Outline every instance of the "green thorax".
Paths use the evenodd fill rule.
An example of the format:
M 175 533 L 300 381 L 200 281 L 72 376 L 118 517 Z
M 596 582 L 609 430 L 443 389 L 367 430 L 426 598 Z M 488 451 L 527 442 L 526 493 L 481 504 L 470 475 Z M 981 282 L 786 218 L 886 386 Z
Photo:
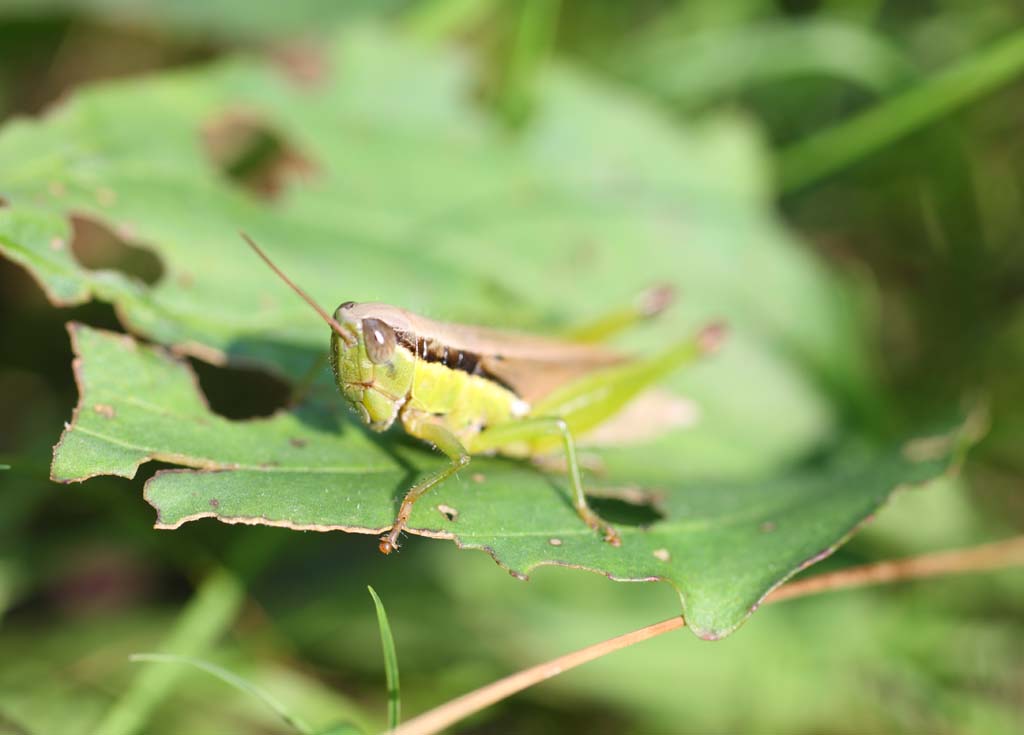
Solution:
M 405 346 L 397 345 L 388 362 L 376 364 L 368 357 L 363 334 L 353 329 L 356 344 L 348 346 L 332 332 L 330 355 L 337 385 L 342 394 L 369 427 L 375 431 L 385 431 L 399 416 L 408 432 L 415 435 L 414 424 L 425 416 L 430 416 L 441 422 L 466 444 L 485 427 L 508 421 L 525 413 L 528 409 L 513 392 L 494 381 L 447 365 L 442 361 L 433 362 L 416 356 Z

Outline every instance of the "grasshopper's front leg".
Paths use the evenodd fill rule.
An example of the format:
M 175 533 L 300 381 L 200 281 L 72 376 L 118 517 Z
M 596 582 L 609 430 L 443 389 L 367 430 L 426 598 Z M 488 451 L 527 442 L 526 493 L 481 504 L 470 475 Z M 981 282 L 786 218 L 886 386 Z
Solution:
M 568 424 L 564 419 L 556 417 L 534 417 L 503 424 L 499 424 L 484 430 L 474 439 L 472 444 L 474 451 L 484 451 L 498 448 L 519 442 L 532 442 L 544 437 L 555 435 L 561 437 L 564 449 L 573 495 L 573 505 L 582 520 L 591 528 L 601 533 L 606 541 L 617 547 L 621 544 L 621 538 L 616 529 L 601 518 L 591 509 L 586 500 L 574 439 Z
M 407 525 L 414 504 L 422 495 L 454 474 L 470 462 L 470 456 L 456 436 L 441 424 L 425 414 L 422 418 L 414 417 L 406 422 L 406 430 L 410 434 L 433 444 L 451 460 L 452 464 L 431 474 L 407 492 L 400 506 L 393 524 L 388 533 L 381 537 L 379 547 L 380 552 L 386 555 L 399 548 L 398 537 Z

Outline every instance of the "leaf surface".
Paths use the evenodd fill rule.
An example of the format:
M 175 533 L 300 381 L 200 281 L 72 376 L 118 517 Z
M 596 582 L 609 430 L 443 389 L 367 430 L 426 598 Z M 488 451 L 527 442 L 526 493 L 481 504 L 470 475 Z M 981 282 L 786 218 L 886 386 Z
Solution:
M 297 86 L 274 65 L 250 58 L 90 88 L 39 120 L 14 121 L 0 130 L 0 251 L 29 270 L 57 306 L 97 299 L 112 303 L 129 331 L 167 349 L 79 326 L 72 327 L 81 395 L 75 418 L 54 453 L 53 478 L 71 482 L 100 474 L 133 475 L 139 464 L 153 458 L 190 468 L 158 474 L 145 488 L 162 528 L 209 516 L 226 521 L 376 532 L 389 524 L 404 489 L 443 459 L 395 432 L 379 439 L 354 424 L 333 391 L 317 391 L 301 409 L 258 420 L 231 422 L 210 411 L 180 354 L 261 367 L 296 380 L 322 356 L 328 336 L 320 321 L 243 246 L 237 230 L 250 232 L 292 277 L 328 308 L 344 300 L 383 300 L 441 319 L 550 332 L 622 305 L 653 283 L 672 282 L 684 297 L 671 312 L 619 341 L 626 351 L 653 350 L 715 318 L 730 323 L 730 340 L 718 356 L 670 378 L 666 386 L 700 405 L 699 425 L 646 444 L 599 450 L 607 471 L 586 481 L 595 496 L 659 496 L 660 519 L 645 530 L 629 503 L 606 501 L 600 510 L 624 528 L 623 547 L 608 548 L 581 526 L 567 499 L 565 479 L 520 462 L 480 458 L 416 507 L 413 530 L 486 550 L 516 574 L 550 562 L 597 570 L 617 579 L 666 579 L 679 589 L 690 624 L 707 638 L 733 630 L 767 590 L 801 566 L 832 548 L 880 505 L 895 486 L 941 472 L 945 460 L 911 463 L 895 448 L 870 449 L 867 441 L 849 440 L 813 465 L 803 461 L 842 435 L 841 409 L 873 395 L 847 289 L 776 222 L 762 153 L 750 128 L 731 118 L 691 127 L 669 120 L 633 97 L 566 68 L 552 69 L 539 91 L 539 115 L 520 137 L 496 129 L 474 105 L 472 67 L 456 55 L 398 40 L 368 28 L 341 33 L 323 52 L 326 72 L 318 87 Z M 255 129 L 277 140 L 303 167 L 281 169 L 281 191 L 269 201 L 237 183 L 216 153 L 211 131 Z M 71 248 L 73 217 L 101 225 L 159 257 L 163 276 L 150 286 L 121 271 L 86 269 Z M 441 505 L 458 511 L 453 521 L 438 510 Z
M 886 453 L 848 445 L 820 466 L 754 480 L 669 482 L 658 487 L 656 505 L 665 518 L 650 525 L 623 526 L 623 545 L 617 549 L 606 544 L 581 523 L 569 504 L 565 477 L 545 474 L 521 462 L 478 457 L 460 477 L 437 488 L 415 508 L 410 524 L 420 534 L 455 540 L 464 548 L 485 550 L 512 573 L 522 576 L 542 564 L 559 564 L 600 571 L 617 580 L 670 582 L 679 592 L 691 628 L 704 638 L 719 638 L 734 629 L 770 589 L 792 573 L 826 555 L 883 503 L 897 484 L 924 481 L 943 471 L 946 461 L 942 452 L 916 462 L 897 451 Z M 146 484 L 145 497 L 157 509 L 157 527 L 171 529 L 200 518 L 310 530 L 379 533 L 390 525 L 397 500 L 414 481 L 444 460 L 403 444 L 387 445 L 372 441 L 363 431 L 310 409 L 241 423 L 225 420 L 206 409 L 188 367 L 160 348 L 138 346 L 131 338 L 72 324 L 81 397 L 74 422 L 55 452 L 54 479 L 79 479 L 99 471 L 129 476 L 146 459 L 160 459 L 200 469 L 161 471 Z M 629 489 L 607 484 L 607 479 L 589 484 L 595 495 L 630 497 Z

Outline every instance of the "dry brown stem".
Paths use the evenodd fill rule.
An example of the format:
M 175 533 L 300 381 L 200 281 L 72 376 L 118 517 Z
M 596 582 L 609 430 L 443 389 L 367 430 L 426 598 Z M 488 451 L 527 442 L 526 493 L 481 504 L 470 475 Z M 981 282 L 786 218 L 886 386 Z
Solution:
M 928 554 L 899 560 L 880 562 L 818 575 L 783 585 L 770 594 L 764 602 L 771 603 L 832 591 L 958 573 L 982 571 L 1014 566 L 1024 566 L 1024 535 L 1006 540 L 960 550 Z M 518 672 L 459 697 L 406 722 L 393 731 L 393 735 L 432 735 L 477 712 L 529 687 L 590 661 L 642 641 L 686 626 L 680 615 L 601 642 Z

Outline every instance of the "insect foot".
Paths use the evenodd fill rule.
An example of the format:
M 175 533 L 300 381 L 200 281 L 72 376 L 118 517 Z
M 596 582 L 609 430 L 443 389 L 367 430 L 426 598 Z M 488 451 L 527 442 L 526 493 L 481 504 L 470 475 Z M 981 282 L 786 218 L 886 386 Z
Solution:
M 609 525 L 605 524 L 603 528 L 603 540 L 611 545 L 615 547 L 621 547 L 622 542 L 621 536 L 615 528 Z
M 397 539 L 398 538 L 392 539 L 390 534 L 380 537 L 380 542 L 378 548 L 380 552 L 385 555 L 389 555 L 393 551 L 397 550 L 399 546 Z
M 718 351 L 725 339 L 727 332 L 727 328 L 724 322 L 713 322 L 705 327 L 698 333 L 697 338 L 698 346 L 701 352 L 705 354 L 712 354 Z
M 592 529 L 602 534 L 603 541 L 615 547 L 621 546 L 622 541 L 621 536 L 615 527 L 605 521 L 587 506 L 578 509 L 578 510 L 585 523 Z

